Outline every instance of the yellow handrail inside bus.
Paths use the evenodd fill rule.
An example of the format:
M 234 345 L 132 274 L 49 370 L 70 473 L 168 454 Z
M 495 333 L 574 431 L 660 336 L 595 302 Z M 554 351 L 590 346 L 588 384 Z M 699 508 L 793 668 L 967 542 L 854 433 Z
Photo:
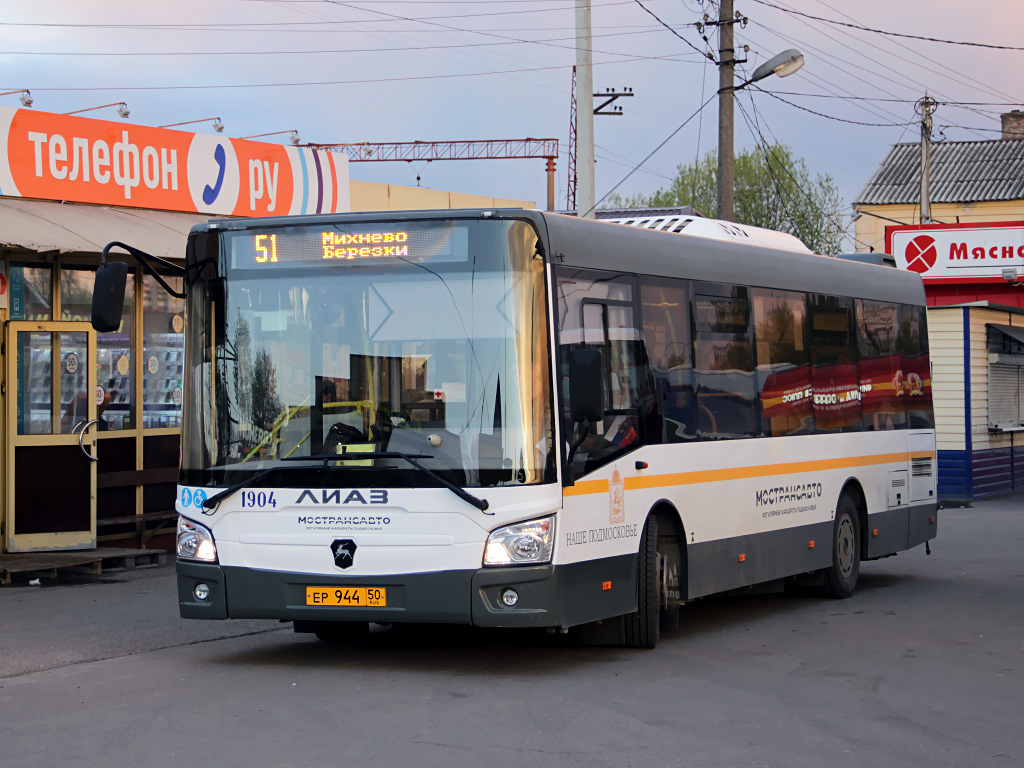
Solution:
M 267 436 L 250 451 L 242 461 L 248 461 L 270 442 L 289 421 L 297 414 L 303 410 L 309 410 L 308 397 L 298 405 L 289 407 L 279 415 Z M 364 410 L 373 410 L 373 401 L 369 400 L 361 401 L 340 401 L 323 403 L 322 407 L 325 412 L 344 407 L 354 407 L 362 416 Z M 307 432 L 284 456 L 291 456 L 309 437 L 311 432 Z

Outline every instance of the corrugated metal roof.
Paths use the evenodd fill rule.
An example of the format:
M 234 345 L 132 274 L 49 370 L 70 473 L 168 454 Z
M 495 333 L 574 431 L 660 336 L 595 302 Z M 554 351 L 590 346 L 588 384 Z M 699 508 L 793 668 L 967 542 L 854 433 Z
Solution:
M 0 247 L 18 248 L 39 252 L 61 252 L 100 253 L 107 243 L 115 240 L 124 242 L 155 256 L 177 259 L 184 259 L 187 236 L 193 224 L 207 222 L 210 217 L 205 215 L 42 201 L 17 198 L 0 198 Z
M 1024 139 L 932 143 L 930 158 L 930 195 L 932 203 L 965 203 L 1024 199 Z M 895 144 L 854 200 L 854 204 L 880 205 L 889 204 L 916 204 L 920 202 L 921 180 L 920 144 Z

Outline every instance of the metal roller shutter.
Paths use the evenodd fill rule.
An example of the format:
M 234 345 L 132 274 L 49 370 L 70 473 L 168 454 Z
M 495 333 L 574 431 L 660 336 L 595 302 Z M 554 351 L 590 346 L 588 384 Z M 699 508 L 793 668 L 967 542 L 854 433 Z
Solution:
M 1022 381 L 1024 374 L 1022 366 L 992 363 L 989 369 L 989 389 L 988 396 L 989 426 L 1002 429 L 1021 426 L 1024 416 L 1022 409 Z

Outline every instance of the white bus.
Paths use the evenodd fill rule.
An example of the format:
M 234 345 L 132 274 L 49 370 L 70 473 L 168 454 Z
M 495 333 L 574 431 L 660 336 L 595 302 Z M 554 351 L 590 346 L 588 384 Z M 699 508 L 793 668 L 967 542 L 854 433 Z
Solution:
M 935 451 L 923 286 L 917 274 L 809 254 L 516 209 L 363 214 L 215 221 L 191 231 L 186 258 L 186 383 L 177 547 L 180 614 L 193 619 L 266 618 L 293 621 L 295 630 L 333 639 L 367 631 L 369 623 L 430 622 L 561 630 L 581 626 L 603 642 L 650 648 L 679 622 L 681 604 L 756 584 L 815 583 L 830 597 L 852 594 L 862 562 L 922 544 L 936 535 Z

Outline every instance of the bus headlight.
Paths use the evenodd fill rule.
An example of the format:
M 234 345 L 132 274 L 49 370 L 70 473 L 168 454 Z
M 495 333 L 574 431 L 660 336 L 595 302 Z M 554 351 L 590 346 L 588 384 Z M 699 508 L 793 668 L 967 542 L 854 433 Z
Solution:
M 554 515 L 539 519 L 502 527 L 491 532 L 486 544 L 483 562 L 484 566 L 531 565 L 547 563 L 551 561 L 555 539 L 555 520 Z
M 216 546 L 211 532 L 207 528 L 179 516 L 177 531 L 177 557 L 185 559 L 207 562 L 217 562 Z

